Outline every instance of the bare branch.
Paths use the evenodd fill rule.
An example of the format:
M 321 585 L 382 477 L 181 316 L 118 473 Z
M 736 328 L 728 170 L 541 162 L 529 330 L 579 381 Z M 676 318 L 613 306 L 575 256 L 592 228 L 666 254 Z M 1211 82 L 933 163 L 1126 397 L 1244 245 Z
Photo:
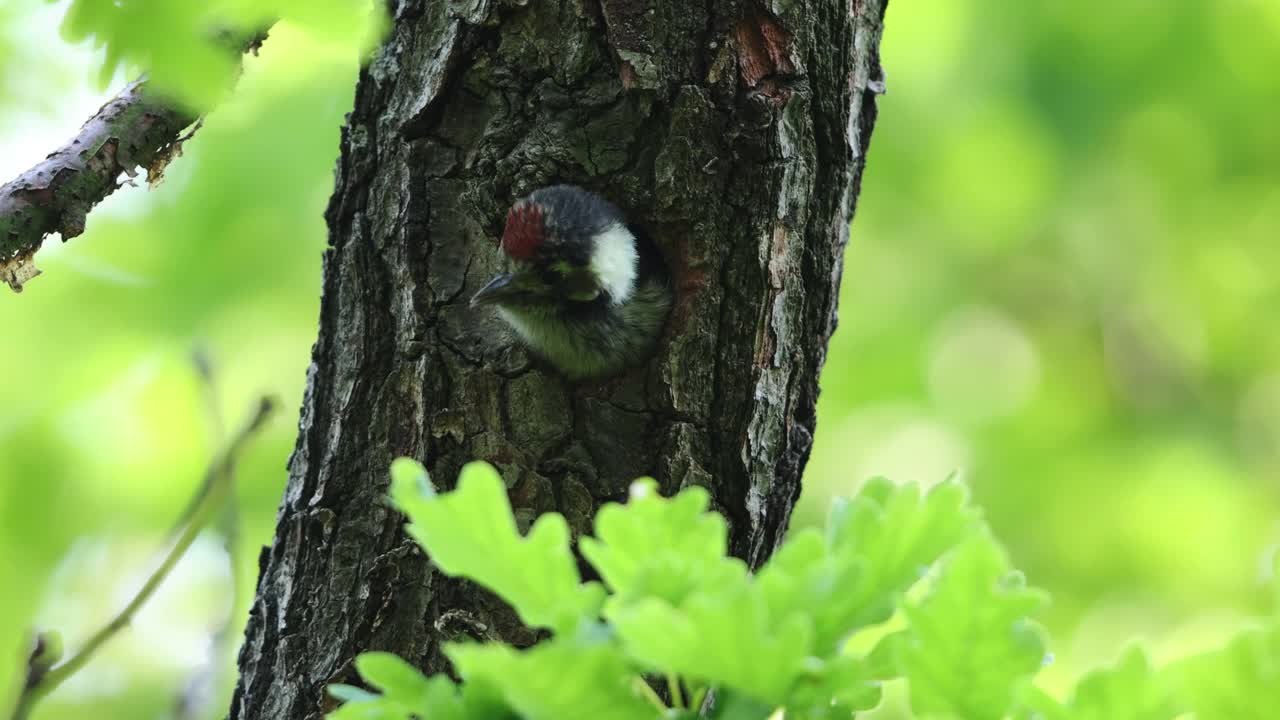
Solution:
M 76 137 L 12 181 L 0 187 L 0 280 L 19 293 L 24 283 L 40 274 L 32 259 L 46 236 L 59 232 L 64 242 L 83 233 L 88 211 L 124 184 L 122 176 L 132 178 L 140 167 L 146 170 L 149 184 L 157 182 L 164 169 L 199 126 L 195 115 L 148 91 L 146 78 L 131 82 L 82 126 Z M 267 36 L 264 29 L 246 39 L 227 39 L 227 44 L 240 52 L 256 52 Z M 196 126 L 184 135 L 182 131 L 195 122 Z
M 135 614 L 152 596 L 230 495 L 235 465 L 248 443 L 264 425 L 278 404 L 271 397 L 263 397 L 258 402 L 253 413 L 233 438 L 212 460 L 206 472 L 199 504 L 172 547 L 138 592 L 115 617 L 90 637 L 78 652 L 62 663 L 49 667 L 44 663 L 36 664 L 42 654 L 39 641 L 29 664 L 28 679 L 12 715 L 11 720 L 26 720 L 35 704 L 83 667 L 104 644 L 130 623 Z
M 83 125 L 76 137 L 12 181 L 0 187 L 0 281 L 7 282 L 14 291 L 21 291 L 23 283 L 38 274 L 31 261 L 46 236 L 58 231 L 65 241 L 83 233 L 87 214 L 94 206 L 121 186 L 121 175 L 134 176 L 138 167 L 158 170 L 177 152 L 179 134 L 196 118 L 147 93 L 145 79 L 130 84 Z

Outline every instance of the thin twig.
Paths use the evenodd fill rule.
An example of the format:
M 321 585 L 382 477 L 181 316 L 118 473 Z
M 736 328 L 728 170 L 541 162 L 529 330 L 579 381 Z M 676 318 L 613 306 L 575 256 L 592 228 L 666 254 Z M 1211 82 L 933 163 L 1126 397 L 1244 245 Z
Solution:
M 211 448 L 221 448 L 225 442 L 225 422 L 218 394 L 216 370 L 212 357 L 205 347 L 197 347 L 192 351 L 191 360 L 199 381 L 209 429 L 210 444 Z M 201 504 L 209 490 L 209 486 L 213 479 L 211 475 L 206 474 L 169 531 L 168 536 L 173 538 L 185 526 L 192 515 Z M 232 477 L 229 482 L 234 482 Z
M 263 425 L 274 409 L 275 403 L 269 398 L 263 397 L 259 402 L 253 415 L 212 462 L 206 472 L 209 489 L 172 548 L 158 567 L 128 604 L 108 623 L 93 635 L 77 653 L 64 662 L 50 669 L 36 682 L 25 689 L 12 716 L 13 720 L 26 720 L 35 704 L 82 668 L 107 641 L 130 623 L 133 617 L 150 598 L 189 548 L 227 495 L 228 486 L 226 480 L 232 474 L 235 463 L 250 439 Z
M 209 700 L 208 692 L 216 693 L 227 666 L 223 659 L 228 656 L 236 639 L 236 621 L 240 614 L 241 595 L 240 538 L 241 527 L 239 505 L 235 500 L 236 476 L 233 471 L 227 478 L 229 501 L 223 504 L 223 511 L 218 524 L 227 558 L 230 577 L 229 600 L 225 615 L 211 634 L 210 645 L 203 665 L 192 673 L 174 704 L 173 717 L 179 720 L 202 717 Z M 226 431 L 219 390 L 217 365 L 206 347 L 197 347 L 192 354 L 192 360 L 200 381 L 212 447 L 220 447 L 224 442 Z M 202 486 L 188 507 L 196 506 L 204 490 Z

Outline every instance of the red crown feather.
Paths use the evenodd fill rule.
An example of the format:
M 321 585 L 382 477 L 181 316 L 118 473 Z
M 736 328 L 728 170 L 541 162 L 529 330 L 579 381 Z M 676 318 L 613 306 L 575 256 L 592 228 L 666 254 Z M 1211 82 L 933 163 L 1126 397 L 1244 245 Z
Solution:
M 502 248 L 511 257 L 524 260 L 531 259 L 544 240 L 543 215 L 542 208 L 535 204 L 514 206 L 509 212 L 502 240 Z

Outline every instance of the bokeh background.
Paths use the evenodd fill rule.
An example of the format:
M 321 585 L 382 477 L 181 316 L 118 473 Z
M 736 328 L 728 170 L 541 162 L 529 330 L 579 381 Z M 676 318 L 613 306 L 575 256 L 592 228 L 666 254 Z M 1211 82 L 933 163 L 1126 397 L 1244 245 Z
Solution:
M 1160 659 L 1215 645 L 1268 604 L 1262 577 L 1280 538 L 1280 236 L 1280 3 L 1252 0 L 1204 3 L 1121 0 L 1091 11 L 1078 4 L 894 0 L 882 49 L 889 78 L 846 260 L 839 326 L 824 374 L 817 439 L 795 524 L 820 523 L 831 496 L 850 492 L 869 475 L 934 484 L 956 472 L 969 486 L 1019 567 L 1055 599 L 1043 617 L 1055 652 L 1044 683 L 1056 687 L 1141 637 Z M 97 660 L 39 707 L 37 720 L 164 718 L 207 679 L 215 699 L 198 718 L 221 713 L 235 645 L 212 640 L 228 619 L 238 629 L 252 592 L 258 546 L 268 541 L 293 439 L 318 308 L 322 223 L 342 115 L 349 106 L 356 72 L 350 47 L 327 34 L 281 27 L 155 191 L 123 190 L 91 216 L 87 234 L 64 246 L 52 240 L 37 258 L 45 273 L 21 295 L 0 294 L 0 648 L 16 648 L 30 621 L 60 630 L 72 647 L 124 603 L 141 582 L 225 428 L 237 424 L 261 392 L 281 398 L 281 409 L 239 468 L 238 505 L 243 538 L 230 559 L 217 532 L 207 533 L 158 596 Z M 0 177 L 9 178 L 67 139 L 126 76 L 98 85 L 100 53 L 57 39 L 63 4 L 7 0 L 0 7 Z M 196 351 L 215 368 L 212 388 L 193 368 Z

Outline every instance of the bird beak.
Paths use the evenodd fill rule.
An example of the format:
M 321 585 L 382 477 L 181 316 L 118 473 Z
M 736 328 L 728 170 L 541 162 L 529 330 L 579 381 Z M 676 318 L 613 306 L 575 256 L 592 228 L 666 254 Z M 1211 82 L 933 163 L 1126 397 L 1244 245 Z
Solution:
M 499 303 L 517 292 L 514 281 L 514 275 L 510 273 L 500 273 L 493 278 L 471 298 L 470 304 L 473 309 L 482 305 Z

